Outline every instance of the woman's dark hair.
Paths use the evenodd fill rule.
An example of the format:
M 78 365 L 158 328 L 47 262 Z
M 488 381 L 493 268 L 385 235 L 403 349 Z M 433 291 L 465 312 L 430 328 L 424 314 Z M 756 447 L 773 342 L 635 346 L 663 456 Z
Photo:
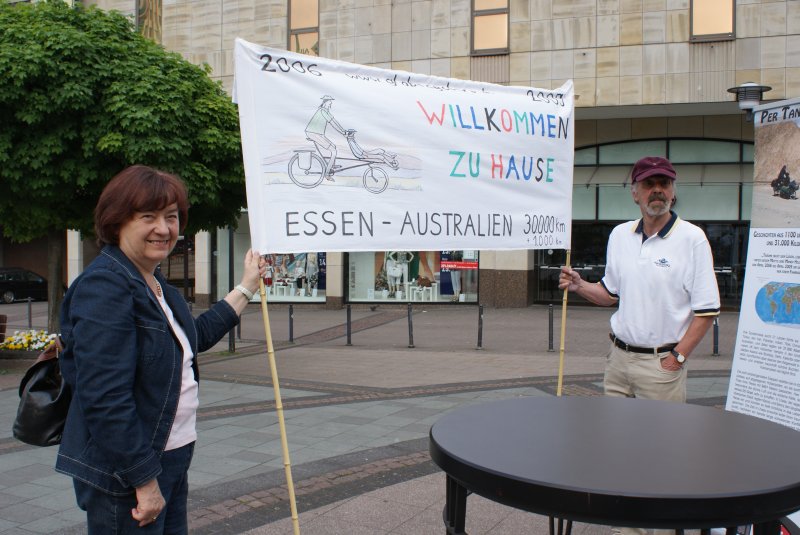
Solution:
M 176 202 L 179 213 L 179 227 L 181 232 L 186 228 L 188 213 L 188 195 L 185 185 L 177 176 L 142 165 L 134 165 L 125 169 L 111 179 L 102 192 L 95 209 L 95 229 L 98 243 L 102 245 L 119 243 L 119 231 L 124 224 L 131 220 L 135 212 L 160 210 Z

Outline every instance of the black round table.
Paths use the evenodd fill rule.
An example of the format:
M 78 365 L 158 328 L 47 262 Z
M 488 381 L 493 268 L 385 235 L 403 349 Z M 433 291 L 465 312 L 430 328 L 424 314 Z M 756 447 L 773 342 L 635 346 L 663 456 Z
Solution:
M 439 419 L 430 430 L 430 451 L 432 459 L 447 475 L 447 502 L 444 519 L 448 534 L 463 534 L 468 490 L 509 506 L 549 516 L 597 524 L 651 528 L 696 529 L 754 524 L 754 533 L 779 533 L 778 519 L 800 508 L 800 432 L 765 420 L 715 408 L 660 401 L 603 397 L 547 397 L 515 398 L 461 408 Z

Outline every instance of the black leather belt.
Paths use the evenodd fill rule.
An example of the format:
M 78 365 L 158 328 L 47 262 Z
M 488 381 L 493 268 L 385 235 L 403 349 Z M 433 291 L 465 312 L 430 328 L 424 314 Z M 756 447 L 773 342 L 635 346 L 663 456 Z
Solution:
M 645 347 L 633 346 L 626 343 L 618 338 L 611 332 L 609 336 L 614 345 L 619 348 L 629 352 L 649 354 L 656 354 L 670 351 L 676 347 L 678 343 L 657 347 Z

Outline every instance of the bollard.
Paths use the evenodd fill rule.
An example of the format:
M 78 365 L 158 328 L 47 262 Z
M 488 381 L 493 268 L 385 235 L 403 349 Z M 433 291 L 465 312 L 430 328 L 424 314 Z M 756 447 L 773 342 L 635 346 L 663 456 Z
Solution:
M 242 339 L 241 331 L 242 327 L 241 317 L 240 315 L 240 320 L 236 327 L 237 339 L 240 340 Z
M 352 346 L 351 337 L 351 305 L 348 303 L 346 311 L 346 346 Z
M 482 347 L 483 323 L 483 306 L 482 303 L 479 307 L 478 335 L 478 340 L 476 349 L 481 351 Z
M 32 328 L 32 298 L 28 296 L 27 301 L 27 307 L 28 325 L 28 329 L 31 330 Z
M 293 306 L 291 303 L 289 306 L 289 342 L 293 342 Z
M 548 352 L 553 352 L 554 350 L 553 343 L 554 345 L 554 339 L 553 316 L 553 306 L 551 303 L 548 307 Z
M 235 353 L 235 328 L 232 328 L 229 332 L 229 338 L 228 349 L 229 353 Z
M 412 309 L 412 304 L 409 302 L 407 306 L 408 308 L 408 321 L 409 337 L 409 341 L 408 348 L 414 348 L 413 333 Z
M 713 323 L 713 345 L 712 356 L 720 356 L 719 349 L 719 324 L 718 317 L 715 317 Z

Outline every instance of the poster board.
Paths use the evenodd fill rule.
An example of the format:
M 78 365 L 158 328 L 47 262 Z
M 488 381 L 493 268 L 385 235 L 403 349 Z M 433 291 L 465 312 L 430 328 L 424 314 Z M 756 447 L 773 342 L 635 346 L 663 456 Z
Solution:
M 555 90 L 505 86 L 368 67 L 261 46 L 236 39 L 234 97 L 239 107 L 252 245 L 256 250 L 292 252 L 312 251 L 565 249 L 570 248 L 574 146 L 574 92 L 571 80 Z
M 758 106 L 754 110 L 755 142 L 755 159 L 752 212 L 745 277 L 737 335 L 727 399 L 726 409 L 759 417 L 800 430 L 800 200 L 797 195 L 800 178 L 800 98 Z

